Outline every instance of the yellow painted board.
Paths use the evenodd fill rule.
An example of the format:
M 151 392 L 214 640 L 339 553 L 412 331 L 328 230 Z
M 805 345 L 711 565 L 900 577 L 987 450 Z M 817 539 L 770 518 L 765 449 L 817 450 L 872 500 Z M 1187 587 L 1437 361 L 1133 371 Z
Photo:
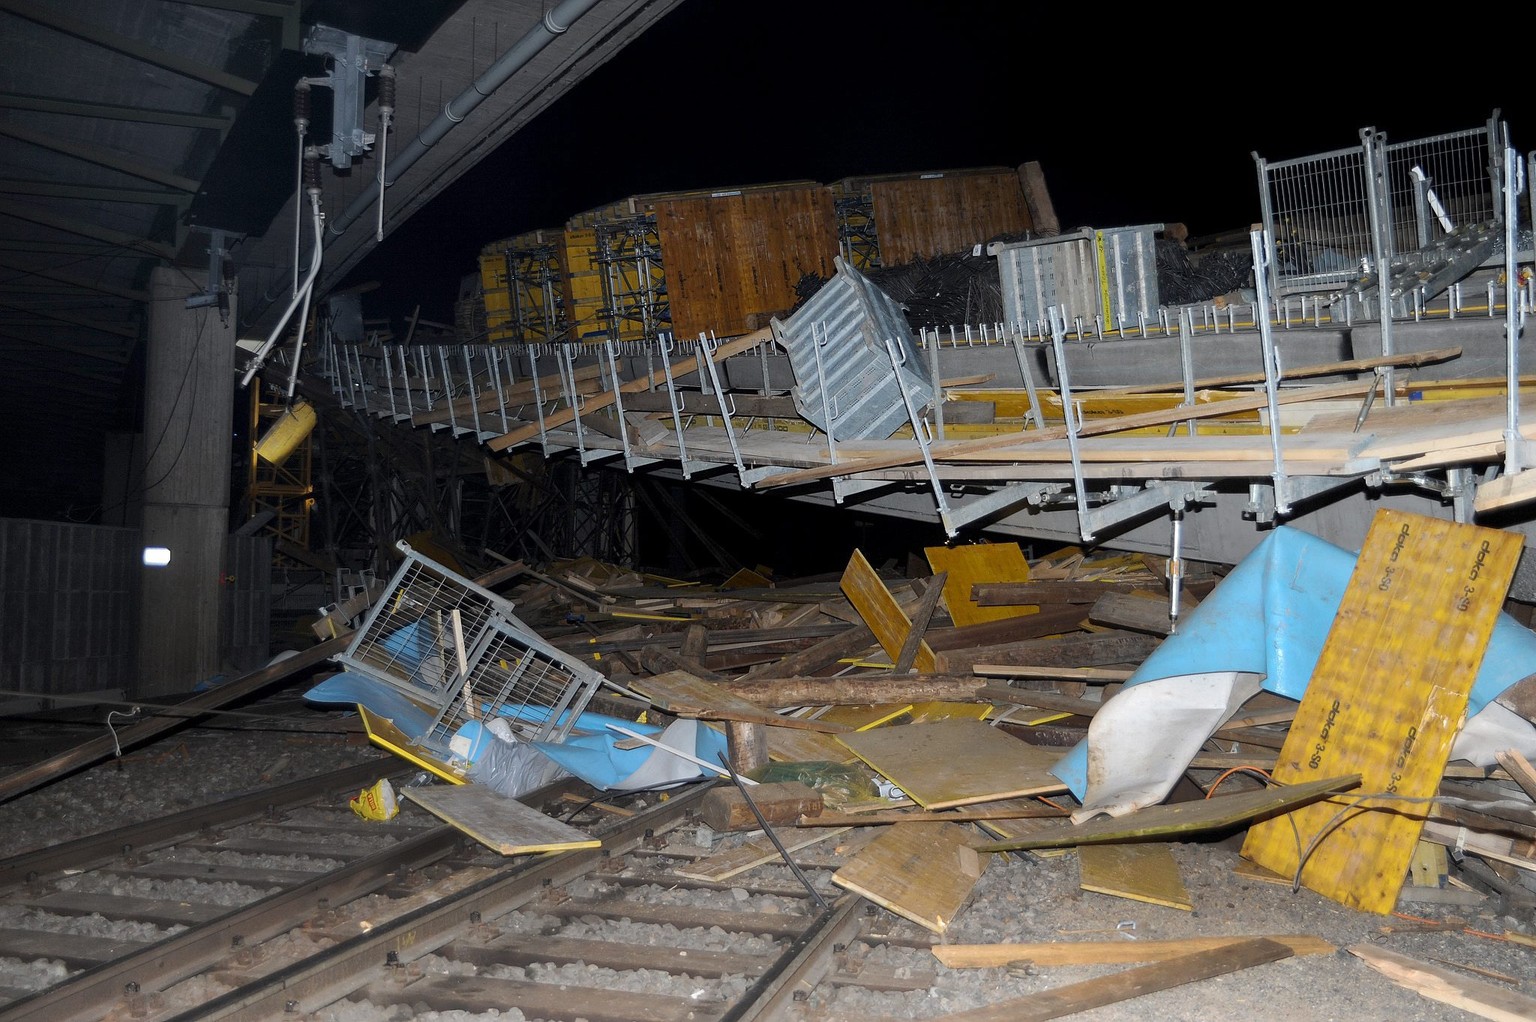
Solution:
M 436 785 L 404 789 L 404 797 L 416 803 L 457 829 L 503 855 L 558 851 L 601 847 L 601 842 L 581 831 L 483 785 L 468 783 L 450 786 Z
M 925 723 L 890 726 L 835 736 L 837 740 L 926 809 L 936 809 L 1068 790 L 1065 785 L 1048 771 L 1059 759 L 1061 750 L 1033 745 L 979 720 L 962 718 Z
M 912 624 L 861 551 L 855 550 L 842 577 L 841 590 L 874 634 L 882 649 L 894 661 L 898 657 Z M 935 670 L 935 659 L 933 651 L 925 639 L 920 645 L 913 666 L 918 672 L 927 673 Z
M 1012 542 L 999 543 L 970 544 L 953 547 L 928 547 L 924 550 L 931 569 L 936 573 L 947 572 L 943 591 L 945 604 L 955 625 L 964 626 L 1009 618 L 1038 612 L 1038 607 L 1031 605 L 1011 605 L 980 607 L 971 597 L 973 584 L 992 582 L 1027 582 L 1030 576 L 1029 565 L 1019 545 Z
M 358 703 L 358 710 L 366 732 L 371 741 L 385 749 L 453 784 L 465 784 L 465 778 L 462 770 L 456 770 L 446 762 L 429 755 L 394 725 L 392 721 L 373 712 Z
M 1464 721 L 1468 696 L 1521 553 L 1519 534 L 1383 509 L 1375 515 L 1329 633 L 1272 774 L 1277 783 L 1293 784 L 1349 772 L 1362 776 L 1361 793 L 1425 799 L 1436 794 L 1454 737 Z M 1346 796 L 1315 803 L 1250 827 L 1241 855 L 1284 876 L 1300 875 L 1302 885 L 1357 910 L 1384 914 L 1393 911 L 1424 822 L 1394 798 L 1369 799 L 1345 811 L 1356 799 Z M 1315 841 L 1317 845 L 1303 864 L 1299 853 Z
M 889 723 L 898 718 L 911 709 L 910 704 L 902 703 L 886 704 L 833 705 L 817 716 L 818 720 L 842 724 L 854 730 L 863 730 Z
M 984 944 L 940 944 L 930 949 L 937 959 L 948 968 L 995 968 L 1025 961 L 1035 966 L 1103 965 L 1161 961 L 1197 951 L 1218 949 L 1254 937 L 1248 936 L 1197 936 L 1162 940 L 1133 940 L 1060 941 Z M 1338 946 L 1320 938 L 1304 934 L 1270 935 L 1257 935 L 1287 946 L 1296 956 L 1334 953 Z
M 971 850 L 972 833 L 961 824 L 947 823 L 903 823 L 892 825 L 834 874 L 833 882 L 935 932 L 943 934 L 967 900 L 991 858 Z
M 1079 847 L 1080 889 L 1188 911 L 1195 909 L 1169 847 L 1166 843 L 1146 842 L 1126 844 L 1092 844 Z
M 908 708 L 913 723 L 929 723 L 942 720 L 962 718 L 978 720 L 985 720 L 995 708 L 988 703 L 941 701 L 931 700 L 915 703 Z

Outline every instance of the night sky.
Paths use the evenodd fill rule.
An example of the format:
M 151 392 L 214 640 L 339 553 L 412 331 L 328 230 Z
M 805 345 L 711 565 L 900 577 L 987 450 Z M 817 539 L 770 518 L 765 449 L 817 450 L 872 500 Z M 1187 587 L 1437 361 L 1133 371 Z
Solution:
M 1371 28 L 1370 44 L 1346 25 L 1262 44 L 1226 23 L 1181 24 L 1160 6 L 1157 18 L 1100 8 L 1052 12 L 1049 21 L 1029 3 L 923 1 L 733 3 L 687 0 L 393 234 L 349 276 L 348 284 L 377 280 L 372 315 L 407 316 L 418 303 L 423 317 L 449 323 L 459 278 L 477 271 L 477 254 L 485 244 L 534 229 L 561 227 L 571 215 L 633 195 L 798 180 L 828 183 L 854 175 L 1041 163 L 1063 230 L 1182 221 L 1195 237 L 1245 229 L 1260 216 L 1254 151 L 1271 162 L 1358 146 L 1360 129 L 1373 126 L 1397 142 L 1479 127 L 1498 109 L 1519 148 L 1530 105 L 1514 74 L 1482 56 L 1431 53 L 1426 28 Z M 1372 67 L 1353 57 L 1368 51 L 1385 55 Z

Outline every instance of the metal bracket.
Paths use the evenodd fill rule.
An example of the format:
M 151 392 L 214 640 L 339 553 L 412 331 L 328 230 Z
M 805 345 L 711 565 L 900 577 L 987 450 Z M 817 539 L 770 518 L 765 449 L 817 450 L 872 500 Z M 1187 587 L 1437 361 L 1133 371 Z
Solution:
M 1084 542 L 1092 542 L 1095 535 L 1087 509 L 1088 496 L 1081 458 L 1078 433 L 1081 423 L 1072 395 L 1064 344 L 1066 310 L 1064 306 L 1051 306 L 1048 310 L 1054 352 L 1056 356 L 1059 395 L 1062 402 L 1075 490 L 1080 534 Z
M 887 336 L 885 345 L 914 433 L 914 437 L 918 445 L 934 491 L 937 508 L 941 520 L 947 519 L 950 509 L 931 454 L 932 436 L 927 422 L 919 416 L 910 394 L 902 381 L 901 367 L 906 359 L 898 351 L 896 340 Z M 947 535 L 953 539 L 955 532 L 946 525 Z
M 1019 483 L 1009 485 L 972 499 L 968 499 L 960 506 L 941 513 L 941 521 L 948 535 L 953 536 L 962 527 L 998 512 L 1004 511 L 1023 503 L 1038 505 L 1043 497 L 1067 490 L 1064 483 Z
M 666 389 L 678 447 L 678 458 L 683 478 L 690 479 L 694 471 L 709 467 L 709 463 L 690 459 L 688 455 L 682 419 L 685 400 L 677 390 L 669 353 L 676 343 L 671 339 L 663 335 L 659 340 L 659 353 L 664 373 Z
M 331 72 L 324 77 L 309 79 L 310 83 L 329 87 L 333 93 L 332 140 L 329 145 L 317 147 L 325 151 L 334 169 L 343 170 L 351 167 L 353 158 L 367 151 L 375 140 L 375 135 L 362 129 L 365 100 L 365 82 L 369 72 L 376 72 L 396 50 L 396 44 L 366 38 L 322 25 L 315 25 L 303 42 L 303 52 L 312 55 L 322 54 L 332 59 Z
M 1211 483 L 1177 482 L 1151 482 L 1131 496 L 1116 499 L 1095 509 L 1085 508 L 1079 494 L 1078 511 L 1080 520 L 1085 521 L 1085 542 L 1102 529 L 1140 517 L 1151 511 L 1165 506 L 1173 510 L 1182 510 L 1187 504 L 1206 502 L 1213 498 L 1208 492 Z
M 728 404 L 727 396 L 720 384 L 715 356 L 719 345 L 713 336 L 699 333 L 699 345 L 705 355 L 702 361 L 715 396 L 720 406 L 722 421 L 740 479 L 745 486 L 745 467 L 731 418 L 736 412 L 734 396 L 730 399 Z

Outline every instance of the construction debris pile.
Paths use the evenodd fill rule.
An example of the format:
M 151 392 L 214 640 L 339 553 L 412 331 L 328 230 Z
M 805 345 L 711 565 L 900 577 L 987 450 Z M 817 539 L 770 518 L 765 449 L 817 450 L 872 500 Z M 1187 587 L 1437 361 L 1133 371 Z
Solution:
M 933 547 L 903 574 L 854 552 L 839 575 L 776 581 L 762 566 L 710 587 L 587 561 L 500 569 L 501 596 L 416 556 L 365 617 L 339 674 L 309 692 L 314 702 L 357 702 L 372 738 L 449 781 L 411 795 L 453 823 L 453 790 L 494 787 L 514 818 L 520 789 L 501 785 L 479 763 L 499 742 L 607 791 L 654 789 L 725 777 L 700 814 L 710 829 L 749 837 L 765 862 L 851 830 L 865 841 L 833 881 L 940 936 L 961 913 L 995 854 L 1044 855 L 1075 848 L 1087 891 L 1195 911 L 1169 843 L 1240 836 L 1246 876 L 1308 889 L 1351 909 L 1384 915 L 1414 903 L 1470 907 L 1490 900 L 1521 915 L 1536 903 L 1536 738 L 1527 690 L 1536 671 L 1536 637 L 1522 608 L 1503 609 L 1521 544 L 1517 534 L 1382 510 L 1357 554 L 1283 526 L 1227 572 L 1137 555 L 1099 556 L 1073 547 L 1030 562 L 1013 542 Z M 1349 949 L 1429 997 L 1445 1000 L 1443 984 L 1423 978 L 1446 969 L 1367 948 Z M 1536 999 L 1458 975 L 1453 1003 L 1466 1008 L 1517 1001 L 1536 1018 Z M 399 686 L 372 675 L 384 662 L 410 676 Z M 1237 969 L 1291 953 L 1269 947 Z M 735 869 L 744 855 L 739 844 L 720 854 Z

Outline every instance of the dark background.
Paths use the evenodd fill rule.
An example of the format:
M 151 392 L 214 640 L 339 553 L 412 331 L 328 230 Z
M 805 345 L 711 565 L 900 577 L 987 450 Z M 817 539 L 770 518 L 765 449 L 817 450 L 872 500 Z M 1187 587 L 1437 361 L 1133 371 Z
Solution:
M 1396 142 L 1480 127 L 1498 110 L 1520 147 L 1529 90 L 1508 67 L 1436 39 L 1422 26 L 1277 30 L 1273 42 L 1219 21 L 1192 20 L 1165 6 L 1148 15 L 1104 8 L 1050 9 L 1022 3 L 917 0 L 749 3 L 687 0 L 395 232 L 348 277 L 347 286 L 378 281 L 365 299 L 365 314 L 405 319 L 419 304 L 423 318 L 449 324 L 460 278 L 475 272 L 482 246 L 532 229 L 561 227 L 571 215 L 633 195 L 799 180 L 827 183 L 856 175 L 1040 163 L 1063 229 L 1180 222 L 1196 237 L 1245 230 L 1260 217 L 1254 151 L 1271 162 L 1358 146 L 1360 129 L 1373 126 Z

